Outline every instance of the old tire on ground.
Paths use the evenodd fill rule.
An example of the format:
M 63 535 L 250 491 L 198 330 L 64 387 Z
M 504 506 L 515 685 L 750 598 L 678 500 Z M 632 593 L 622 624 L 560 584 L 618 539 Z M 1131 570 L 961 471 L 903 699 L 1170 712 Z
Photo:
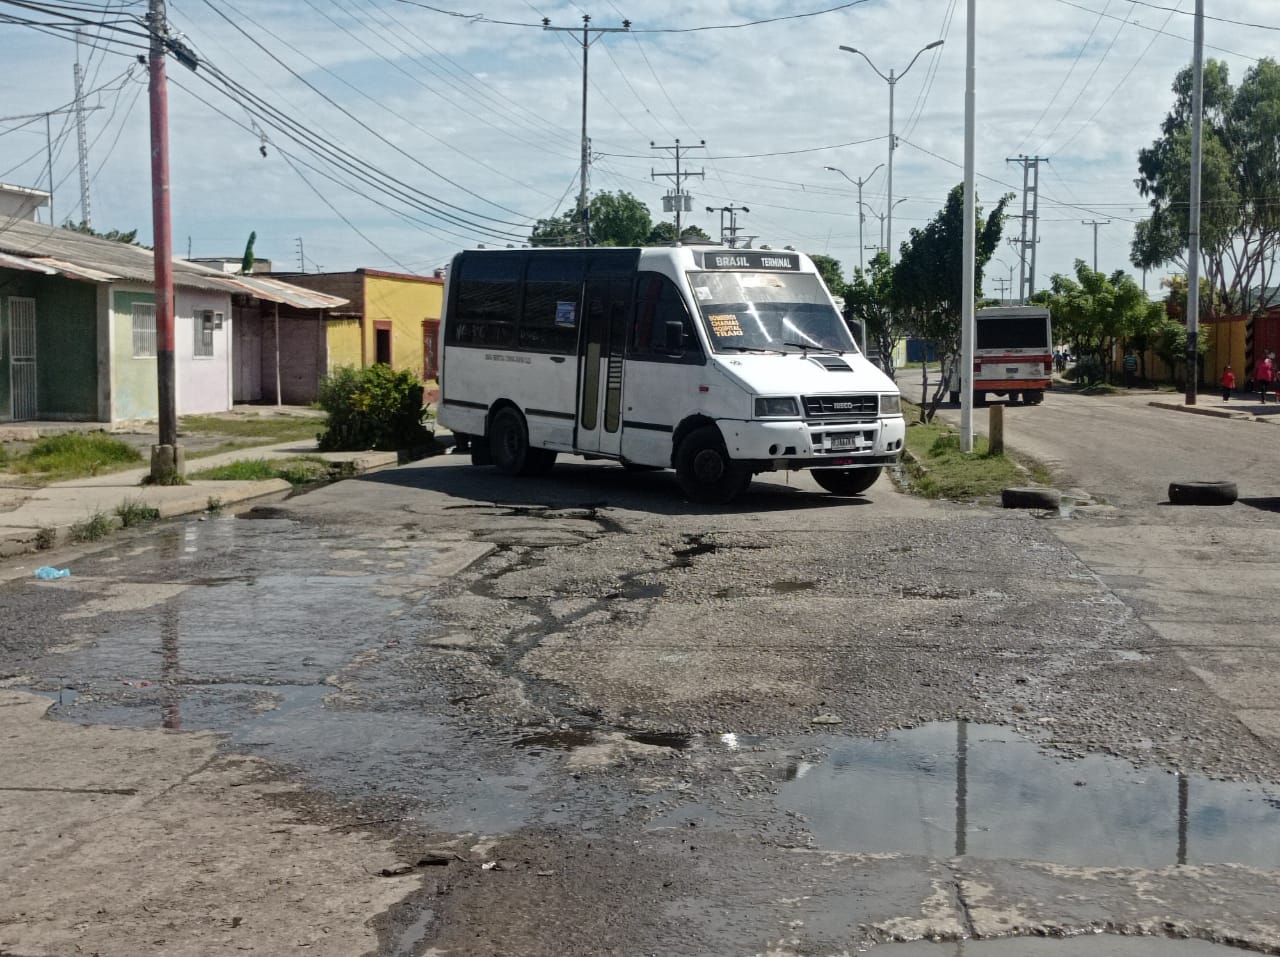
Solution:
M 1168 495 L 1170 504 L 1207 506 L 1232 505 L 1237 499 L 1238 491 L 1235 483 L 1226 481 L 1190 481 L 1188 482 L 1171 482 L 1168 489 Z
M 675 467 L 677 479 L 686 496 L 692 501 L 704 504 L 725 504 L 744 491 L 751 481 L 751 472 L 745 465 L 731 460 L 718 430 L 712 426 L 704 426 L 694 430 L 684 437 L 675 453 Z
M 488 430 L 489 448 L 493 463 L 504 475 L 521 476 L 537 473 L 539 460 L 538 451 L 530 448 L 527 428 L 524 418 L 515 408 L 502 408 L 494 417 Z
M 826 491 L 839 496 L 856 496 L 864 492 L 874 484 L 882 472 L 882 466 L 874 466 L 862 468 L 838 469 L 823 468 L 810 470 L 815 482 Z
M 1014 487 L 1002 490 L 1001 497 L 1002 507 L 1007 508 L 1036 509 L 1058 509 L 1062 497 L 1057 489 L 1047 487 Z

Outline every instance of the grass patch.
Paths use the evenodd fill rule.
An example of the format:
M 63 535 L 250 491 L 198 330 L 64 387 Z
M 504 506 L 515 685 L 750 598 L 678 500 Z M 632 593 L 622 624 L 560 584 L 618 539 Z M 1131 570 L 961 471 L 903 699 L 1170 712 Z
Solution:
M 910 491 L 925 497 L 958 500 L 986 499 L 999 496 L 1002 489 L 1026 483 L 1026 479 L 1014 459 L 1003 453 L 991 454 L 986 437 L 975 435 L 973 453 L 963 453 L 960 448 L 960 436 L 952 426 L 937 419 L 927 424 L 914 422 L 908 426 L 906 434 L 907 449 L 911 454 L 903 458 L 903 468 Z M 1047 471 L 1040 467 L 1040 471 L 1047 477 Z
M 246 459 L 192 473 L 192 479 L 223 481 L 257 481 L 276 478 L 281 478 L 296 486 L 302 486 L 349 477 L 354 473 L 352 464 L 348 462 L 332 463 L 318 456 L 299 456 L 279 459 Z
M 43 526 L 38 529 L 35 539 L 35 546 L 37 550 L 47 550 L 53 548 L 57 541 L 57 532 L 55 528 L 48 526 Z
M 93 542 L 105 538 L 114 528 L 114 523 L 111 517 L 105 512 L 96 512 L 85 520 L 71 525 L 68 532 L 68 537 L 71 542 L 76 543 Z
M 115 508 L 115 513 L 125 528 L 133 527 L 158 520 L 160 516 L 159 509 L 139 501 L 133 501 L 123 503 Z
M 143 462 L 141 453 L 131 446 L 106 434 L 96 433 L 68 433 L 41 438 L 35 442 L 27 452 L 8 461 L 7 468 L 19 474 L 31 475 L 45 481 L 54 481 L 103 474 L 137 466 Z
M 226 436 L 235 438 L 260 440 L 249 444 L 271 444 L 304 439 L 315 442 L 318 433 L 324 431 L 325 419 L 319 418 L 262 415 L 226 417 L 204 415 L 183 417 L 180 421 L 180 430 L 182 434 L 200 433 Z

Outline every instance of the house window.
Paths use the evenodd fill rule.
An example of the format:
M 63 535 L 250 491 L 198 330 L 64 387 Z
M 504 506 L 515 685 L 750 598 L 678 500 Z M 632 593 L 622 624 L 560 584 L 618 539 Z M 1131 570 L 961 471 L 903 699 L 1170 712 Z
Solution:
M 224 318 L 223 313 L 210 310 L 197 310 L 194 320 L 194 343 L 193 356 L 198 357 L 214 357 L 214 331 L 222 327 Z
M 133 354 L 134 358 L 151 358 L 157 356 L 157 334 L 155 308 L 154 304 L 144 303 L 133 303 L 132 308 L 132 334 Z

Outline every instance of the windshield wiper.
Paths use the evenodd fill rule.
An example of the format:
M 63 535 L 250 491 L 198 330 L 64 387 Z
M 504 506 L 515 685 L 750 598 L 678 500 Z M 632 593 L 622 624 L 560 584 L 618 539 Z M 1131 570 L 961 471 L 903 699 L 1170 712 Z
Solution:
M 802 350 L 805 354 L 809 351 L 832 354 L 843 356 L 846 351 L 829 347 L 817 346 L 806 343 L 784 341 L 782 344 Z
M 723 345 L 718 347 L 723 350 L 766 354 L 771 353 L 786 355 L 786 351 L 780 349 L 761 347 L 753 347 L 734 345 Z

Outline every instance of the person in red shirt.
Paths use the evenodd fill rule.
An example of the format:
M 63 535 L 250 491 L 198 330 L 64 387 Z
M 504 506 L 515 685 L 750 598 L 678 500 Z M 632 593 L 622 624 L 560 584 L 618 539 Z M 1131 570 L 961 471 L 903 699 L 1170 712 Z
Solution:
M 1262 402 L 1265 403 L 1267 392 L 1271 390 L 1273 377 L 1273 364 L 1272 355 L 1268 354 L 1256 361 L 1254 379 Z
M 1222 376 L 1221 383 L 1223 391 L 1223 401 L 1226 402 L 1230 400 L 1231 393 L 1235 386 L 1235 376 L 1231 366 L 1227 365 Z

